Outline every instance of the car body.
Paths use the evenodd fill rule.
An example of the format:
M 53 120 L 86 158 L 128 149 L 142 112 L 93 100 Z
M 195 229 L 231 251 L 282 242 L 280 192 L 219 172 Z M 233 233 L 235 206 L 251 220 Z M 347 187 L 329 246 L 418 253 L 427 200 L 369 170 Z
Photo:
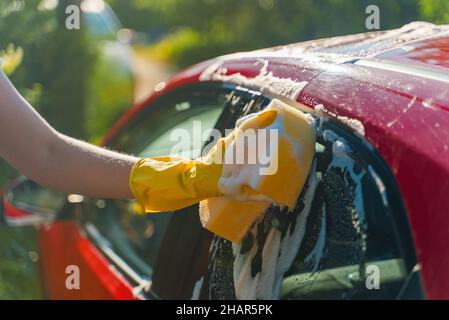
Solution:
M 293 255 L 281 273 L 282 282 L 275 298 L 449 298 L 449 240 L 449 109 L 449 27 L 413 22 L 397 30 L 339 37 L 220 57 L 194 66 L 178 74 L 164 87 L 125 114 L 104 137 L 103 144 L 112 148 L 145 156 L 153 156 L 167 150 L 168 134 L 175 128 L 189 129 L 193 119 L 198 118 L 205 127 L 232 128 L 237 118 L 246 113 L 260 110 L 275 97 L 295 106 L 319 119 L 320 145 L 323 149 L 316 163 L 324 169 L 310 199 L 302 195 L 308 216 L 302 235 L 287 248 Z M 258 266 L 254 262 L 261 248 L 268 246 L 274 219 L 259 221 L 255 236 L 246 251 L 217 237 L 200 227 L 197 205 L 171 214 L 134 215 L 133 203 L 72 197 L 58 213 L 58 219 L 41 225 L 39 231 L 40 265 L 42 285 L 50 299 L 110 299 L 241 298 L 251 281 L 238 280 L 239 272 L 249 272 L 236 266 L 235 257 L 243 255 L 244 261 L 251 261 L 252 277 L 273 272 L 265 267 L 270 254 L 260 253 Z M 351 170 L 333 161 L 336 139 L 350 145 Z M 380 290 L 371 290 L 364 280 L 371 275 L 359 268 L 371 265 L 371 260 L 380 269 Z M 31 213 L 19 205 L 13 206 L 6 195 L 3 209 L 14 219 Z M 80 269 L 80 289 L 67 289 L 66 281 L 73 264 Z M 353 213 L 352 219 L 363 221 L 362 232 L 350 224 L 348 231 L 342 231 L 340 225 L 349 213 Z M 278 225 L 282 225 L 282 210 L 274 206 L 266 216 L 276 216 Z M 348 181 L 358 180 L 360 169 L 364 175 L 348 193 Z M 339 232 L 352 237 L 345 243 L 338 243 Z M 401 270 L 391 281 L 387 279 L 396 267 Z M 341 277 L 337 283 L 327 280 L 330 276 Z M 286 228 L 294 234 L 290 219 Z M 363 208 L 358 207 L 357 199 L 362 199 Z M 308 281 L 298 280 L 297 273 Z M 342 202 L 347 196 L 349 205 Z M 386 269 L 381 262 L 388 262 Z M 338 191 L 339 198 L 332 197 Z

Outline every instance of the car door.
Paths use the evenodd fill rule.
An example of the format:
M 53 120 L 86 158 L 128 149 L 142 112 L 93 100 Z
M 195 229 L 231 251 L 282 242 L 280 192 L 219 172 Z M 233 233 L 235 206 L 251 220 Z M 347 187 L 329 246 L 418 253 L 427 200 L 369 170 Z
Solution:
M 233 299 L 237 298 L 268 299 L 330 299 L 417 298 L 422 297 L 422 293 L 416 259 L 407 218 L 397 186 L 389 168 L 373 148 L 349 127 L 335 120 L 325 120 L 315 115 L 318 122 L 316 153 L 313 169 L 294 209 L 286 209 L 273 204 L 255 225 L 240 245 L 233 244 L 201 228 L 198 219 L 198 207 L 193 207 L 185 210 L 183 215 L 177 215 L 172 221 L 163 246 L 165 252 L 171 252 L 157 261 L 162 271 L 154 276 L 153 289 L 161 298 Z M 237 118 L 248 113 L 257 111 L 267 105 L 271 99 L 251 90 L 251 95 L 240 94 L 240 101 L 228 108 L 227 122 L 219 123 L 220 129 L 233 127 Z M 190 253 L 179 256 L 181 252 L 185 253 L 186 243 Z M 311 110 L 303 106 L 306 113 Z M 296 102 L 292 104 L 301 108 Z
M 41 229 L 40 238 L 41 264 L 48 296 L 52 298 L 77 299 L 119 299 L 148 298 L 147 290 L 152 281 L 155 272 L 154 268 L 161 249 L 161 244 L 173 215 L 172 212 L 147 215 L 140 212 L 140 208 L 135 201 L 117 201 L 81 198 L 68 206 L 58 218 L 58 222 Z M 195 85 L 173 90 L 140 109 L 116 135 L 111 138 L 108 146 L 114 149 L 144 157 L 173 154 L 172 149 L 179 141 L 171 139 L 175 129 L 181 130 L 195 139 L 204 139 L 201 135 L 194 137 L 196 129 L 205 132 L 214 127 L 221 116 L 232 88 L 214 84 Z M 80 289 L 71 289 L 66 287 L 66 280 L 69 275 L 66 271 L 69 266 L 69 272 L 73 266 L 79 270 L 80 280 Z M 189 156 L 197 157 L 201 150 L 201 141 L 191 140 Z

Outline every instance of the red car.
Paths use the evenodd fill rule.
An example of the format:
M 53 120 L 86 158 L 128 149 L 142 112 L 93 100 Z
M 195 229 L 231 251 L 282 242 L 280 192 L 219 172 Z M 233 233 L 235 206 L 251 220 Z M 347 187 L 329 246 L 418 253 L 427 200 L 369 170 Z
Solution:
M 194 135 L 193 121 L 199 120 L 203 129 L 217 128 L 221 131 L 232 127 L 239 117 L 262 109 L 275 97 L 313 115 L 316 121 L 317 141 L 313 169 L 294 209 L 285 209 L 273 204 L 255 225 L 240 245 L 233 244 L 210 233 L 201 227 L 196 206 L 173 212 L 145 215 L 135 214 L 136 208 L 133 201 L 113 201 L 53 193 L 26 179 L 16 181 L 5 193 L 3 199 L 3 219 L 9 225 L 39 224 L 40 275 L 46 296 L 51 299 L 168 299 L 188 298 L 213 299 L 255 298 L 304 299 L 372 299 L 449 298 L 449 134 L 449 27 L 413 22 L 397 30 L 339 37 L 220 57 L 194 66 L 178 74 L 163 88 L 124 115 L 104 138 L 104 146 L 142 156 L 154 156 L 168 153 L 175 143 L 171 136 L 172 129 L 183 129 Z

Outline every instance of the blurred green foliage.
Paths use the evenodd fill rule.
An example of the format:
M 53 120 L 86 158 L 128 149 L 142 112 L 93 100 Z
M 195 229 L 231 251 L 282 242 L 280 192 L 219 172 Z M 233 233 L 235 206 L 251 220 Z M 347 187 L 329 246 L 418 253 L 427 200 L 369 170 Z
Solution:
M 25 97 L 25 98 L 36 106 L 40 96 L 41 86 L 35 82 L 31 82 L 28 76 L 33 70 L 27 70 L 24 66 L 25 55 L 24 51 L 32 52 L 33 43 L 42 41 L 52 28 L 52 21 L 45 12 L 36 14 L 35 10 L 39 1 L 35 0 L 29 0 L 31 10 L 27 10 L 19 11 L 22 9 L 21 4 L 13 1 L 0 1 L 0 55 L 4 61 L 3 70 L 15 83 L 17 88 Z M 15 177 L 18 173 L 0 159 L 0 187 Z M 16 25 L 17 21 L 23 27 L 10 27 Z M 38 26 L 34 29 L 32 26 Z M 21 12 L 20 16 L 17 12 Z
M 5 63 L 4 70 L 18 89 L 33 106 L 55 127 L 65 133 L 81 138 L 86 138 L 85 119 L 89 78 L 89 70 L 94 62 L 94 54 L 82 30 L 70 32 L 60 24 L 65 23 L 65 6 L 71 3 L 80 4 L 75 0 L 60 1 L 64 10 L 40 10 L 41 0 L 16 1 L 10 0 L 1 0 L 0 5 L 0 50 Z M 0 298 L 32 299 L 41 297 L 36 275 L 36 232 L 30 228 L 18 229 L 0 228 Z M 0 186 L 19 174 L 4 162 L 0 160 Z
M 38 254 L 36 236 L 36 231 L 31 228 L 12 228 L 0 227 L 0 299 L 42 299 L 42 294 L 37 275 L 38 269 L 36 265 Z
M 449 1 L 445 0 L 421 0 L 420 2 L 421 12 L 423 19 L 437 23 L 444 24 L 449 23 Z
M 0 51 L 0 55 L 3 59 L 2 70 L 6 75 L 10 75 L 15 71 L 22 61 L 23 57 L 23 49 L 20 47 L 16 48 L 13 44 L 9 44 L 6 50 Z
M 387 29 L 399 27 L 408 22 L 420 19 L 418 0 L 245 0 L 155 0 L 151 1 L 139 0 L 110 0 L 111 5 L 116 11 L 126 27 L 141 29 L 146 22 L 146 29 L 151 31 L 151 28 L 165 28 L 167 35 L 156 46 L 154 52 L 156 56 L 183 67 L 219 55 L 232 52 L 250 50 L 312 39 L 367 31 L 365 25 L 365 8 L 371 4 L 379 5 L 381 13 L 381 29 Z
M 89 79 L 89 92 L 85 117 L 85 123 L 87 136 L 90 141 L 96 143 L 100 142 L 105 133 L 117 119 L 121 116 L 125 109 L 130 107 L 133 102 L 133 83 L 131 70 L 124 70 L 125 68 L 117 63 L 106 54 L 98 54 Z M 111 72 L 111 67 L 115 68 L 115 72 Z M 102 50 L 107 50 L 107 46 Z

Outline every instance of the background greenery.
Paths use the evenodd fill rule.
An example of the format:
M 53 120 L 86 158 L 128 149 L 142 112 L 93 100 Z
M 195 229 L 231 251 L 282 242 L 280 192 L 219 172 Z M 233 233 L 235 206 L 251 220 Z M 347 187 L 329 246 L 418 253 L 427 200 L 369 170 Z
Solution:
M 134 48 L 144 54 L 149 59 L 162 61 L 179 69 L 211 57 L 237 51 L 248 50 L 324 37 L 365 31 L 365 7 L 371 3 L 380 7 L 382 29 L 395 28 L 412 21 L 421 20 L 438 23 L 449 23 L 449 1 L 441 0 L 229 0 L 107 0 L 125 27 L 136 30 Z M 18 89 L 53 126 L 64 133 L 83 139 L 97 141 L 130 103 L 127 93 L 133 87 L 128 78 L 112 83 L 110 66 L 105 63 L 98 49 L 97 40 L 87 36 L 83 28 L 77 31 L 70 31 L 63 27 L 65 16 L 64 9 L 69 4 L 80 4 L 80 0 L 59 0 L 60 6 L 54 10 L 43 10 L 43 0 L 0 0 L 0 54 L 4 59 L 4 69 Z M 36 235 L 33 229 L 14 229 L 0 228 L 0 298 L 41 298 L 36 278 L 36 262 L 38 258 L 35 239 Z M 0 160 L 0 186 L 15 177 L 17 173 Z
M 168 34 L 153 48 L 156 54 L 183 67 L 214 56 L 237 51 L 254 49 L 323 37 L 361 32 L 365 32 L 365 8 L 372 3 L 378 5 L 381 12 L 381 28 L 386 29 L 401 26 L 405 23 L 419 19 L 419 2 L 411 0 L 383 0 L 379 1 L 363 0 L 257 0 L 250 1 L 232 0 L 164 0 L 154 1 L 132 0 L 126 1 L 114 0 L 110 2 L 117 11 L 123 22 L 130 27 L 138 29 L 155 27 L 167 30 Z

